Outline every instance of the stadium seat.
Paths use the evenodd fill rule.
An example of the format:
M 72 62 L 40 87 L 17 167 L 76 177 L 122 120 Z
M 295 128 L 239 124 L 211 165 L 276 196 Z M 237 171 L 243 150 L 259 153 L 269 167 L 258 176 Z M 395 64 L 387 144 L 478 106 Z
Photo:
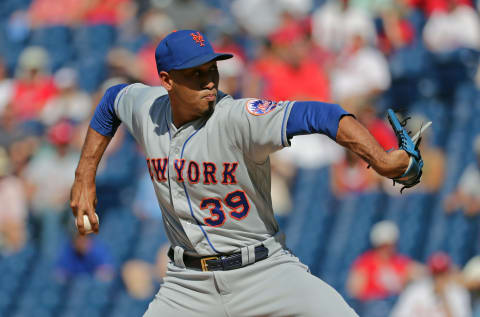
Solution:
M 313 217 L 322 217 L 324 210 L 325 202 L 316 199 L 316 193 L 326 189 L 328 185 L 328 174 L 329 172 L 327 168 L 323 168 L 317 171 L 313 171 L 309 169 L 300 169 L 297 174 L 296 178 L 296 182 L 293 193 L 293 205 L 294 207 L 285 231 L 287 239 L 287 246 L 293 250 L 302 259 L 304 251 L 302 250 L 303 244 L 303 233 L 308 231 L 307 227 L 310 225 L 315 227 L 319 225 L 310 220 Z M 313 231 L 317 232 L 322 230 L 317 228 Z M 318 187 L 311 185 L 318 183 Z
M 65 26 L 58 25 L 56 26 L 52 26 L 36 29 L 32 31 L 32 35 L 30 41 L 30 45 L 38 45 L 43 47 L 49 52 L 51 71 L 57 71 L 60 67 L 65 66 L 68 62 L 74 58 L 73 53 L 74 55 L 71 42 L 71 30 Z
M 109 25 L 87 25 L 81 27 L 77 29 L 74 35 L 75 39 L 75 45 L 78 52 L 79 56 L 88 56 L 93 54 L 97 56 L 104 56 L 112 46 L 116 39 L 116 29 Z

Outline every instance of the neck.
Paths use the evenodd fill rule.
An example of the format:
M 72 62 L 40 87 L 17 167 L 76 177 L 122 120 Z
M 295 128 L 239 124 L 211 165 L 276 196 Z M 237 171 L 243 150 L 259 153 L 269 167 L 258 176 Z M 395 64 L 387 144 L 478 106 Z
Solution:
M 173 123 L 177 129 L 189 122 L 194 120 L 196 119 L 187 119 L 182 117 L 182 116 L 175 112 L 175 111 L 172 106 L 172 119 Z
M 172 121 L 176 128 L 179 128 L 185 124 L 193 120 L 185 111 L 188 107 L 184 105 L 182 105 L 182 103 L 178 101 L 173 94 L 169 93 L 170 106 L 171 110 L 172 117 Z
M 172 121 L 176 128 L 179 128 L 184 125 L 192 121 L 199 119 L 201 115 L 194 113 L 188 111 L 188 106 L 182 105 L 177 102 L 174 102 L 174 100 L 170 99 L 171 104 L 172 120 Z
M 190 105 L 183 103 L 170 95 L 170 103 L 172 114 L 172 121 L 176 128 L 179 128 L 184 125 L 188 123 L 209 115 L 213 112 L 214 105 L 210 105 L 208 109 L 201 110 L 197 110 Z

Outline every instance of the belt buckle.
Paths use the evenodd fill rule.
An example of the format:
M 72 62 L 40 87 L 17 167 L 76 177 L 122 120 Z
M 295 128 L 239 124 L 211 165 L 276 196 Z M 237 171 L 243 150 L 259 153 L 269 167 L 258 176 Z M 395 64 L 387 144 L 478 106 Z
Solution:
M 208 260 L 216 260 L 219 258 L 215 256 L 212 257 L 208 257 L 202 258 L 200 260 L 203 273 L 204 272 L 209 271 L 208 268 L 208 264 L 205 262 Z

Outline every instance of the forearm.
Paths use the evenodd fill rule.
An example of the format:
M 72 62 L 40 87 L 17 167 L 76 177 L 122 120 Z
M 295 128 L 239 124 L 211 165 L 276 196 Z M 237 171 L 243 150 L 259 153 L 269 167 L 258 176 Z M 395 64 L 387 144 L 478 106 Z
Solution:
M 103 154 L 111 139 L 111 137 L 100 134 L 90 127 L 89 126 L 85 141 L 83 145 L 80 159 L 75 174 L 75 178 L 90 181 L 94 181 L 98 166 Z
M 345 147 L 358 155 L 368 163 L 376 171 L 383 176 L 391 178 L 396 178 L 402 175 L 407 169 L 409 162 L 409 155 L 404 151 L 398 150 L 392 151 L 387 153 L 378 143 L 365 127 L 354 118 L 350 116 L 344 116 L 339 123 L 336 139 L 337 143 Z
M 97 107 L 93 116 L 83 145 L 80 159 L 75 174 L 75 179 L 71 189 L 70 205 L 72 209 L 72 213 L 76 218 L 77 227 L 80 234 L 86 234 L 92 231 L 98 234 L 99 226 L 98 217 L 96 214 L 96 206 L 97 202 L 95 180 L 97 169 L 104 152 L 115 132 L 120 124 L 120 120 L 117 116 L 115 110 L 115 100 L 117 95 L 127 84 L 123 84 L 109 87 Z M 88 216 L 90 227 L 85 226 L 84 216 Z
M 71 190 L 70 205 L 73 214 L 76 218 L 77 227 L 80 234 L 86 234 L 91 232 L 84 227 L 84 216 L 87 215 L 93 232 L 98 233 L 99 228 L 98 217 L 95 212 L 97 201 L 96 195 L 95 178 L 98 165 L 111 138 L 110 136 L 105 136 L 95 131 L 93 128 L 89 127 L 85 141 L 82 150 L 81 156 L 75 174 L 75 179 Z

